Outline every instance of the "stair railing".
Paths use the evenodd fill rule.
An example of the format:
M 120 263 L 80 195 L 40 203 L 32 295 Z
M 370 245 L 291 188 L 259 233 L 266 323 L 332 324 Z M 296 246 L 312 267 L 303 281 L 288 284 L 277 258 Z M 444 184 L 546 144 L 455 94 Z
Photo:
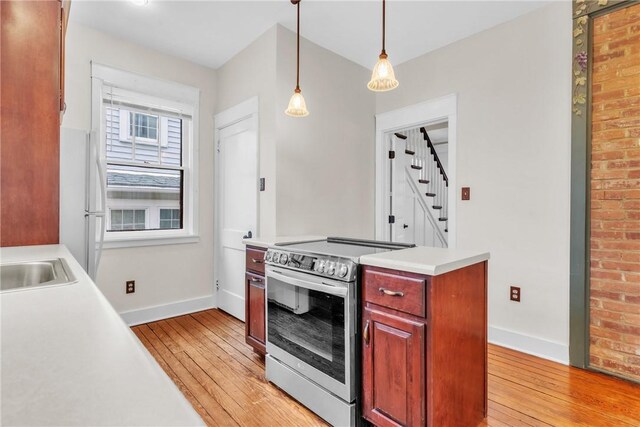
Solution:
M 437 181 L 434 186 L 436 197 L 434 201 L 437 206 L 442 206 L 440 213 L 440 221 L 447 221 L 448 217 L 448 178 L 445 169 L 425 128 L 421 126 L 420 130 L 427 145 L 428 151 L 432 155 L 438 170 L 436 172 L 434 167 L 433 169 L 436 176 L 434 177 Z

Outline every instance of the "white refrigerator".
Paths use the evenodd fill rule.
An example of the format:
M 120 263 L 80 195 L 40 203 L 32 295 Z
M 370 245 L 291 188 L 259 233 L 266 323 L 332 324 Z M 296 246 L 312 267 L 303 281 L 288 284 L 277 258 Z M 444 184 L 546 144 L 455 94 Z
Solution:
M 105 230 L 106 172 L 101 162 L 93 134 L 82 130 L 61 127 L 60 147 L 60 243 L 65 244 L 70 251 L 94 281 L 95 280 L 102 252 Z

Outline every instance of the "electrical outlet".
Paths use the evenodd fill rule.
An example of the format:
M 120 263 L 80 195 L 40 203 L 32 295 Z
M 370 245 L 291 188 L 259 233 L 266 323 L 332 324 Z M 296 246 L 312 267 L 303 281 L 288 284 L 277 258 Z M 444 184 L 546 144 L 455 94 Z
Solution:
M 521 289 L 520 287 L 512 286 L 510 288 L 510 299 L 511 301 L 520 302 L 521 300 Z
M 131 281 L 126 281 L 126 294 L 135 293 L 135 280 L 129 280 Z

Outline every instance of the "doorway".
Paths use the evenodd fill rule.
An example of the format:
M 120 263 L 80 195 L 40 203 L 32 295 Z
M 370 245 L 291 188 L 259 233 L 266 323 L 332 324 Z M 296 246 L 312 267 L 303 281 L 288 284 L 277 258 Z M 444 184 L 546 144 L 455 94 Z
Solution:
M 245 261 L 245 248 L 243 242 L 244 237 L 258 234 L 258 193 L 259 189 L 258 170 L 258 99 L 254 98 L 220 113 L 215 118 L 216 150 L 215 154 L 216 174 L 216 206 L 214 271 L 217 306 L 240 320 L 244 321 L 245 313 L 245 288 L 244 283 Z
M 448 213 L 449 209 L 448 190 L 448 122 L 439 123 L 400 130 L 386 135 L 390 150 L 388 165 L 389 179 L 389 233 L 391 241 L 431 247 L 448 247 Z
M 456 119 L 457 99 L 454 94 L 418 104 L 376 115 L 376 239 L 436 247 L 455 247 L 456 243 L 456 161 Z

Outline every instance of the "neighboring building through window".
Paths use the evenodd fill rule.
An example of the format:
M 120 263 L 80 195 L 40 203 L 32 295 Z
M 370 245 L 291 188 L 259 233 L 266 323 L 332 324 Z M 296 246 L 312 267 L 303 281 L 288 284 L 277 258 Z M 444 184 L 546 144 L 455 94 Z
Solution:
M 128 110 L 105 101 L 107 178 L 107 206 L 111 208 L 132 206 L 143 207 L 149 211 L 149 217 L 144 227 L 133 230 L 174 229 L 181 228 L 180 220 L 181 200 L 183 186 L 182 147 L 187 134 L 183 129 L 185 119 L 162 114 L 152 115 L 133 111 L 130 105 Z M 178 211 L 175 215 L 178 221 L 160 222 L 160 206 Z M 107 231 L 117 231 L 132 230 L 131 228 L 116 228 L 112 221 Z M 163 146 L 162 141 L 167 141 Z M 168 224 L 172 226 L 162 226 Z

